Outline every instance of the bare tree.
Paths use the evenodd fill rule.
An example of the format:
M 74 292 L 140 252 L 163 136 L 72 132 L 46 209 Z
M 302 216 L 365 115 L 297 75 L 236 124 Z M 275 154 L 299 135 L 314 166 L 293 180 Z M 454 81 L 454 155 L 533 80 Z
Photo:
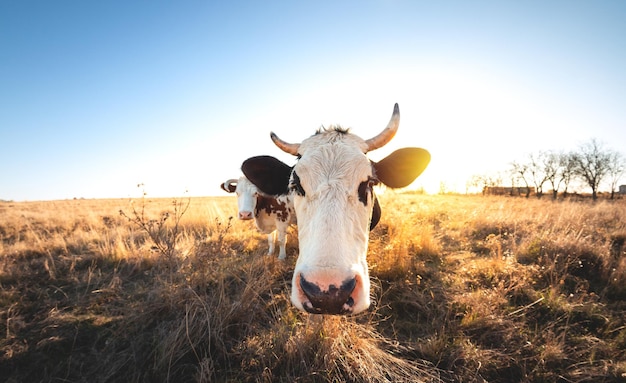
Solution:
M 574 175 L 575 164 L 574 159 L 574 155 L 571 153 L 548 151 L 541 154 L 544 172 L 546 182 L 549 182 L 552 187 L 552 195 L 553 199 L 557 199 L 559 190 L 563 187 L 563 197 L 566 197 L 570 183 Z
M 551 184 L 552 188 L 552 196 L 555 201 L 557 199 L 558 191 L 563 180 L 560 176 L 561 170 L 561 158 L 564 154 L 550 151 L 542 154 L 541 158 L 543 165 L 543 171 L 545 176 L 545 180 Z
M 543 186 L 547 180 L 543 162 L 544 153 L 540 152 L 535 154 L 531 153 L 529 156 L 528 169 L 528 173 L 532 182 L 535 187 L 537 197 L 541 198 L 543 194 Z
M 472 175 L 466 186 L 476 188 L 482 190 L 482 194 L 487 194 L 487 192 L 490 187 L 494 187 L 500 185 L 502 182 L 501 176 L 497 175 L 482 174 Z
M 592 189 L 592 199 L 597 201 L 597 192 L 600 184 L 604 177 L 608 174 L 610 166 L 610 155 L 604 149 L 602 144 L 594 138 L 590 141 L 581 145 L 578 152 L 576 152 L 573 159 L 575 163 L 575 174 Z
M 529 175 L 529 165 L 515 161 L 511 163 L 511 167 L 512 165 L 511 172 L 512 176 L 523 182 L 524 186 L 525 184 L 526 193 L 525 197 L 528 198 L 530 194 L 529 181 L 528 183 Z
M 576 163 L 575 159 L 575 155 L 572 151 L 568 153 L 560 153 L 560 168 L 559 177 L 563 184 L 563 197 L 567 196 L 569 186 L 571 181 L 575 174 Z
M 611 192 L 611 199 L 614 199 L 616 190 L 618 186 L 618 184 L 626 169 L 626 162 L 623 156 L 618 152 L 614 151 L 610 151 L 608 154 L 609 157 L 608 162 L 608 166 L 609 166 L 607 174 L 609 178 L 608 180 Z
M 466 185 L 466 195 L 471 189 L 480 190 L 484 193 L 484 185 L 483 185 L 481 177 L 478 175 L 473 175 L 467 180 Z

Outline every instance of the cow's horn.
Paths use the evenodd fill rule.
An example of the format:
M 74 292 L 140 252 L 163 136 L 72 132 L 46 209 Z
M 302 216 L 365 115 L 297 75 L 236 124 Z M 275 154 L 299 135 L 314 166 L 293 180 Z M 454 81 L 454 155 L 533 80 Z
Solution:
M 220 185 L 223 190 L 227 192 L 232 193 L 236 190 L 236 186 L 238 182 L 238 179 L 230 179 Z
M 400 116 L 399 111 L 399 107 L 397 103 L 394 106 L 393 113 L 389 122 L 387 126 L 381 133 L 374 137 L 366 140 L 367 148 L 366 152 L 374 150 L 380 148 L 388 143 L 395 135 L 398 129 Z
M 300 144 L 296 144 L 288 143 L 279 138 L 275 133 L 271 132 L 270 136 L 275 145 L 285 152 L 291 154 L 295 156 L 298 155 L 298 151 Z

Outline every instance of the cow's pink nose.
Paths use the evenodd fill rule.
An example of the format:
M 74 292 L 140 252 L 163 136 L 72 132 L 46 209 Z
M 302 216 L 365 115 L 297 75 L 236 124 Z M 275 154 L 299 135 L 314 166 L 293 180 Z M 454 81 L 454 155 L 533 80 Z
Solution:
M 248 211 L 240 211 L 239 214 L 239 219 L 242 220 L 249 220 L 253 218 L 252 212 Z
M 301 274 L 299 280 L 300 287 L 308 299 L 308 302 L 303 302 L 303 306 L 307 312 L 317 314 L 343 314 L 350 313 L 354 304 L 354 300 L 351 295 L 355 288 L 357 280 L 353 278 L 343 281 L 339 287 L 333 284 L 329 285 L 326 291 L 322 290 L 316 283 L 310 282 L 305 279 L 304 275 Z

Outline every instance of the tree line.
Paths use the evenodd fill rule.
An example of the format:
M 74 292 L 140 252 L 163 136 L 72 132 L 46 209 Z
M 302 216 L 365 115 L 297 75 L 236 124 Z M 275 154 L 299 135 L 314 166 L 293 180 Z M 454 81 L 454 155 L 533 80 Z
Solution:
M 528 198 L 533 190 L 536 196 L 540 198 L 544 195 L 544 190 L 549 189 L 553 199 L 557 199 L 560 191 L 565 198 L 574 182 L 578 182 L 591 190 L 592 200 L 598 199 L 598 192 L 601 185 L 607 186 L 610 191 L 610 198 L 614 199 L 621 179 L 626 171 L 626 158 L 619 152 L 605 147 L 603 143 L 594 138 L 582 144 L 575 150 L 567 152 L 563 151 L 539 151 L 528 154 L 523 160 L 513 161 L 504 173 L 510 180 L 511 188 L 505 188 L 512 193 L 515 189 Z M 485 192 L 492 188 L 503 185 L 503 174 L 496 175 L 474 175 L 468 182 L 468 187 L 479 188 Z

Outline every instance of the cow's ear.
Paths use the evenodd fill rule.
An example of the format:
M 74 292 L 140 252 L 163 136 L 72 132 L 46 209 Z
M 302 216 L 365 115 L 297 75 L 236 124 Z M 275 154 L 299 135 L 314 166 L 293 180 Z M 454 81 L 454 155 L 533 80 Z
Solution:
M 370 231 L 373 230 L 379 221 L 381 217 L 381 209 L 377 199 L 375 195 L 374 196 L 374 201 L 372 215 L 370 223 Z
M 290 175 L 293 168 L 271 156 L 256 156 L 248 159 L 243 162 L 241 169 L 245 176 L 261 191 L 269 195 L 276 195 L 287 194 Z
M 400 188 L 405 187 L 412 183 L 426 168 L 431 158 L 429 152 L 424 149 L 418 148 L 402 148 L 395 151 L 377 163 L 373 162 L 377 178 L 384 184 L 392 188 Z

